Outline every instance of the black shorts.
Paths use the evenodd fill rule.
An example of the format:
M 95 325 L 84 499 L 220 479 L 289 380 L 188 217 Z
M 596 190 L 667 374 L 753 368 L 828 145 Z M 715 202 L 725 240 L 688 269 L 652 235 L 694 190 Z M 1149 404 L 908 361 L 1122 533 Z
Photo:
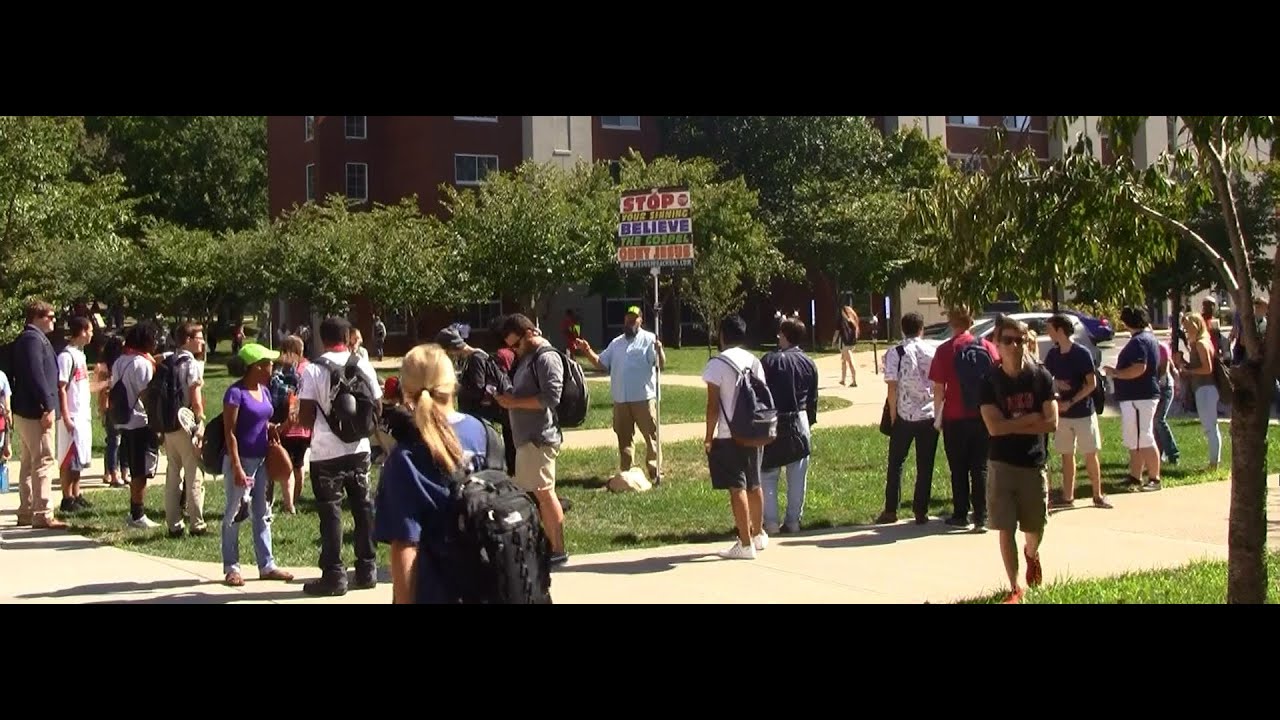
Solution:
M 303 466 L 305 455 L 311 443 L 311 437 L 290 437 L 286 436 L 281 438 L 281 443 L 288 454 L 295 469 L 301 470 Z
M 763 448 L 750 448 L 741 446 L 731 439 L 714 439 L 708 459 L 712 488 L 719 490 L 730 490 L 737 489 L 752 490 L 761 487 L 761 468 Z
M 131 479 L 136 480 L 154 478 L 158 459 L 158 442 L 157 435 L 147 427 L 133 429 L 120 429 L 120 462 L 128 468 Z

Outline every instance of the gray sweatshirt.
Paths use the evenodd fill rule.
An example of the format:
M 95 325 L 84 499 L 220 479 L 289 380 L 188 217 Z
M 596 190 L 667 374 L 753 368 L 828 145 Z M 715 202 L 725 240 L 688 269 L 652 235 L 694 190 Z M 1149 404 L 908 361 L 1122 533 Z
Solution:
M 564 441 L 553 412 L 559 405 L 564 379 L 564 368 L 561 357 L 556 352 L 546 351 L 539 355 L 535 352 L 518 359 L 513 377 L 513 395 L 518 398 L 538 397 L 543 410 L 510 409 L 510 418 L 513 440 L 517 447 L 529 443 L 541 446 L 558 446 Z

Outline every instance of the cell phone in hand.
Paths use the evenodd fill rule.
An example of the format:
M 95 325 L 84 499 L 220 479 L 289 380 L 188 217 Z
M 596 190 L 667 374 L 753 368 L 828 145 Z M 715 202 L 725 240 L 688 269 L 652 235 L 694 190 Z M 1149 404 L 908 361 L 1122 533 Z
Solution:
M 490 385 L 486 385 L 485 390 L 486 394 L 491 397 L 495 397 L 499 394 L 496 386 Z

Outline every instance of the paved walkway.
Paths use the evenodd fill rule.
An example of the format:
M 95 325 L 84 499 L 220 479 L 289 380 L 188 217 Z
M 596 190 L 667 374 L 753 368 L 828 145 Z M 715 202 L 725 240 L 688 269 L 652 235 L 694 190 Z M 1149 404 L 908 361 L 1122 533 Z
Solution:
M 553 597 L 558 604 L 605 603 L 941 603 L 979 596 L 1002 589 L 1003 572 L 994 534 L 954 532 L 937 520 L 923 527 L 912 524 L 837 529 L 776 538 L 756 561 L 722 561 L 714 555 L 724 544 L 676 546 L 574 557 L 553 579 Z M 0 496 L 0 602 L 83 603 L 390 603 L 390 585 L 333 599 L 313 599 L 302 595 L 300 584 L 319 575 L 315 568 L 291 568 L 298 578 L 291 584 L 254 581 L 250 569 L 243 589 L 222 586 L 220 564 L 156 558 L 101 545 L 75 534 L 12 528 L 15 495 Z M 1083 508 L 1053 514 L 1042 551 L 1047 580 L 1106 576 L 1133 570 L 1179 566 L 1197 559 L 1225 559 L 1229 484 L 1215 483 L 1146 494 L 1113 495 L 1114 511 Z M 1269 517 L 1280 518 L 1280 492 L 1269 496 Z M 1269 544 L 1277 548 L 1280 521 L 1270 521 Z

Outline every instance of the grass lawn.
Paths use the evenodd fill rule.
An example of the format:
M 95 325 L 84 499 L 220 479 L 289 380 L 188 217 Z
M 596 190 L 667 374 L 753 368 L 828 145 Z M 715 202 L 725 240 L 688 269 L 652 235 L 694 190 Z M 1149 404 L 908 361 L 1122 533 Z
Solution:
M 726 494 L 711 489 L 700 442 L 688 441 L 666 445 L 664 451 L 666 482 L 656 490 L 642 494 L 613 495 L 602 487 L 617 465 L 614 447 L 564 451 L 558 462 L 559 492 L 574 502 L 567 524 L 568 551 L 585 553 L 727 539 L 734 535 Z M 815 460 L 811 467 L 804 525 L 808 528 L 869 524 L 882 509 L 887 448 L 885 438 L 873 427 L 817 429 L 815 439 Z M 163 529 L 149 532 L 125 531 L 128 494 L 114 489 L 92 492 L 93 512 L 68 518 L 74 530 L 123 547 L 161 556 L 216 561 L 219 556 L 217 532 L 203 538 L 166 539 Z M 313 508 L 305 498 L 298 516 L 276 515 L 273 530 L 276 556 L 287 566 L 309 566 L 317 560 L 318 524 Z M 1188 418 L 1171 424 L 1183 453 L 1182 465 L 1165 469 L 1163 480 L 1168 488 L 1227 478 L 1225 467 L 1213 475 L 1204 470 L 1205 443 L 1197 421 Z M 1127 472 L 1127 453 L 1119 443 L 1119 420 L 1108 418 L 1102 420 L 1104 482 L 1109 493 L 1126 492 L 1117 486 Z M 931 514 L 949 513 L 951 491 L 942 447 L 938 450 Z M 220 480 L 206 483 L 206 520 L 215 529 L 221 518 L 224 494 Z M 146 503 L 154 519 L 162 520 L 163 498 L 161 488 L 150 488 Z M 904 508 L 909 505 L 914 459 L 909 456 L 904 475 Z M 1280 442 L 1269 442 L 1269 467 L 1276 467 L 1280 459 Z M 248 529 L 241 534 L 242 558 L 252 558 Z M 1088 497 L 1088 482 L 1079 484 L 1078 495 Z M 1224 434 L 1224 457 L 1229 457 L 1229 439 Z M 1272 437 L 1280 440 L 1280 428 L 1271 429 Z
M 1022 604 L 1222 604 L 1226 602 L 1227 562 L 1223 561 L 1200 561 L 1180 568 L 1137 572 L 1110 578 L 1075 580 L 1048 585 L 1029 591 L 1024 597 Z M 1267 595 L 1267 603 L 1280 603 L 1280 581 L 1275 580 L 1280 574 L 1280 553 L 1269 552 L 1267 558 L 1269 584 Z M 1002 592 L 986 597 L 965 601 L 960 604 L 998 604 L 1007 595 Z

